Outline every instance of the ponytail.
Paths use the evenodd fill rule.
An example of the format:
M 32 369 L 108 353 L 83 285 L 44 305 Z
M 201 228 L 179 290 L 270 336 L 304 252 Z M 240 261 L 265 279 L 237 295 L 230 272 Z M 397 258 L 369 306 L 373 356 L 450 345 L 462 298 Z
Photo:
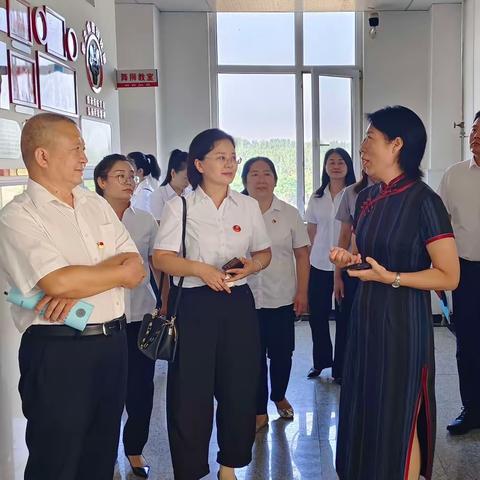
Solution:
M 160 174 L 161 176 L 161 170 L 158 164 L 156 157 L 152 154 L 147 154 L 146 157 L 149 163 L 151 176 L 157 180 L 159 180 Z
M 165 186 L 171 182 L 172 178 L 172 169 L 177 173 L 187 168 L 188 153 L 175 148 L 171 153 L 169 158 L 166 177 L 160 186 Z

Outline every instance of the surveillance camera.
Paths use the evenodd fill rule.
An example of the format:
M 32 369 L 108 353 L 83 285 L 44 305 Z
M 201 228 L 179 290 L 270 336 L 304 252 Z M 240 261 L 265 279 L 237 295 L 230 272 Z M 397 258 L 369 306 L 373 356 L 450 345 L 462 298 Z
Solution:
M 370 27 L 375 28 L 379 26 L 379 15 L 377 12 L 373 12 L 369 14 L 368 22 Z

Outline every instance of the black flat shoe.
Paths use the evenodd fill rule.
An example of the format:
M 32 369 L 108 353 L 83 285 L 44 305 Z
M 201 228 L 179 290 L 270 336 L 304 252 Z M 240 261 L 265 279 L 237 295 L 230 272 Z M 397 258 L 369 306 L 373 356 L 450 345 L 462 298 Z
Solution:
M 447 426 L 447 430 L 449 431 L 451 435 L 462 435 L 467 433 L 471 430 L 480 428 L 480 415 L 473 413 L 469 410 L 463 407 L 461 414 L 451 423 Z
M 321 372 L 321 370 L 318 370 L 313 367 L 312 367 L 307 374 L 307 378 L 314 378 L 319 376 Z
M 133 474 L 141 478 L 149 478 L 149 475 L 150 467 L 151 466 L 147 465 L 141 467 L 137 467 L 133 466 L 130 460 L 127 455 L 127 461 L 128 459 Z

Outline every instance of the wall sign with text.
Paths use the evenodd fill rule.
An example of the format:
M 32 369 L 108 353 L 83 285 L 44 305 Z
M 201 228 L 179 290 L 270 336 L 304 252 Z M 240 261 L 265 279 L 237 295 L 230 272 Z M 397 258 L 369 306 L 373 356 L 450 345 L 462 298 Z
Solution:
M 117 70 L 116 72 L 117 88 L 128 88 L 151 87 L 158 87 L 158 73 L 156 69 L 151 69 L 149 70 Z

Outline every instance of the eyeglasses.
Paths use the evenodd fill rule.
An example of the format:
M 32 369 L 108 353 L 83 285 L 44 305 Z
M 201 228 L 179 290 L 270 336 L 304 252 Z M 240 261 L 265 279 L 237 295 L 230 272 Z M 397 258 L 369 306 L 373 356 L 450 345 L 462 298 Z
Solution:
M 233 156 L 231 157 L 227 157 L 224 155 L 213 156 L 205 155 L 204 159 L 205 158 L 211 158 L 215 161 L 220 164 L 225 165 L 229 163 L 233 163 L 238 165 L 242 162 L 242 158 L 240 157 Z
M 128 183 L 136 185 L 139 183 L 139 176 L 120 174 L 116 174 L 118 175 L 107 175 L 107 176 L 112 178 L 116 178 L 119 184 L 124 185 Z

